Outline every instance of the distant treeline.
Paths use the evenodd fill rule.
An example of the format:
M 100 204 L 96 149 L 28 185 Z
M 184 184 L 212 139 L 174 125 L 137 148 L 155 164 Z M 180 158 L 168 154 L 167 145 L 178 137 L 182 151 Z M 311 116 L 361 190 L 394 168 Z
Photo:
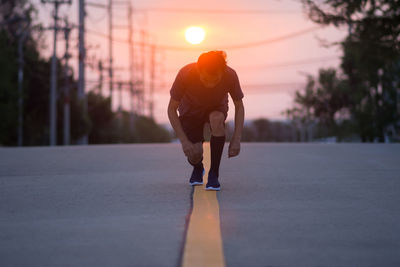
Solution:
M 250 121 L 246 121 L 243 129 L 241 141 L 246 142 L 295 142 L 300 140 L 296 130 L 290 123 L 282 122 L 277 122 L 271 121 L 265 118 L 261 118 Z M 227 134 L 229 140 L 232 135 L 234 127 L 233 121 L 227 125 Z
M 42 33 L 35 30 L 41 24 L 34 19 L 37 13 L 34 6 L 30 1 L 22 0 L 5 0 L 0 3 L 0 9 L 7 12 L 2 13 L 0 19 L 0 146 L 17 146 L 18 110 L 19 95 L 18 90 L 18 77 L 19 57 L 18 45 L 24 33 L 23 50 L 23 83 L 22 90 L 23 110 L 22 114 L 23 130 L 23 145 L 28 146 L 49 145 L 49 108 L 50 74 L 50 60 L 42 57 L 43 40 Z M 74 78 L 73 72 L 70 68 L 66 78 L 64 66 L 59 60 L 57 66 L 58 87 L 57 98 L 57 144 L 63 144 L 63 105 L 66 100 L 70 103 L 70 133 L 71 145 L 84 135 L 88 135 L 88 144 L 113 143 L 158 142 L 169 142 L 171 138 L 169 132 L 150 118 L 138 115 L 131 116 L 126 111 L 116 112 L 112 111 L 110 98 L 93 92 L 86 93 L 88 113 L 84 115 L 83 108 L 84 103 L 77 98 L 77 82 Z M 69 98 L 65 96 L 63 89 L 66 82 L 70 83 L 70 91 Z
M 243 129 L 241 141 L 246 142 L 304 142 L 327 141 L 337 141 L 336 138 L 332 138 L 332 133 L 323 125 L 314 125 L 311 127 L 304 127 L 304 125 L 294 123 L 293 121 L 273 121 L 266 118 L 260 118 L 246 122 Z M 229 140 L 233 133 L 234 126 L 234 122 L 227 123 L 226 131 L 227 139 Z M 346 138 L 341 139 L 341 141 L 360 141 L 356 135 L 349 134 Z

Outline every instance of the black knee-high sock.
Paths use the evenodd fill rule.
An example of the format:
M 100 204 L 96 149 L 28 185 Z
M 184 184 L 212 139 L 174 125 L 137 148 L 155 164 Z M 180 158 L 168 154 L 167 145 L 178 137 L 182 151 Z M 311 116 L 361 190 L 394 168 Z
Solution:
M 225 136 L 215 136 L 211 135 L 210 143 L 211 157 L 211 161 L 210 172 L 212 172 L 218 176 L 219 176 L 219 168 L 222 154 L 224 145 L 225 143 Z

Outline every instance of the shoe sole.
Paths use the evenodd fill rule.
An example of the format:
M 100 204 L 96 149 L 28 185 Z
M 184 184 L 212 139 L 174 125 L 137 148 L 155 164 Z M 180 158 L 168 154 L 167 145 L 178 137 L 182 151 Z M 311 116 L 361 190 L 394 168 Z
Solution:
M 202 182 L 190 182 L 188 183 L 192 186 L 198 185 L 202 185 L 204 183 Z M 202 175 L 203 177 L 205 173 L 205 169 L 203 169 L 203 173 Z
M 212 191 L 210 190 L 216 191 L 220 191 L 220 187 L 206 187 L 205 190 L 209 190 Z

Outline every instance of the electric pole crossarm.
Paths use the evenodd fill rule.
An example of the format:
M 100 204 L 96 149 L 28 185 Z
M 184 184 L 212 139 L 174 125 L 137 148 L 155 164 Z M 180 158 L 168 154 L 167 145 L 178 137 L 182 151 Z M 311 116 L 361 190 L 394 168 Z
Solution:
M 121 29 L 129 29 L 129 25 L 113 25 L 114 28 Z
M 98 8 L 102 8 L 107 9 L 108 7 L 108 5 L 97 3 L 87 2 L 86 5 L 89 6 Z
M 72 2 L 72 0 L 41 0 L 42 3 L 56 4 L 60 5 L 61 4 L 71 4 Z

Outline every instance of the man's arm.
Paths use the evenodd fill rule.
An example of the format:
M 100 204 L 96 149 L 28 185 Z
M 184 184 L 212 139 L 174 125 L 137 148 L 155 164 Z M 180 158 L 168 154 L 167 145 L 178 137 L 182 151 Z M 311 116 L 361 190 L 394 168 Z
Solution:
M 235 106 L 235 122 L 233 135 L 229 146 L 228 157 L 233 157 L 238 155 L 240 151 L 240 142 L 242 134 L 243 127 L 244 121 L 244 108 L 243 101 L 240 99 L 241 100 L 233 101 Z
M 170 123 L 174 130 L 176 135 L 180 141 L 182 145 L 183 152 L 184 152 L 186 156 L 191 156 L 194 152 L 194 146 L 192 142 L 188 139 L 183 129 L 178 116 L 177 111 L 180 102 L 170 98 L 170 99 L 167 112 L 168 112 L 168 116 Z

